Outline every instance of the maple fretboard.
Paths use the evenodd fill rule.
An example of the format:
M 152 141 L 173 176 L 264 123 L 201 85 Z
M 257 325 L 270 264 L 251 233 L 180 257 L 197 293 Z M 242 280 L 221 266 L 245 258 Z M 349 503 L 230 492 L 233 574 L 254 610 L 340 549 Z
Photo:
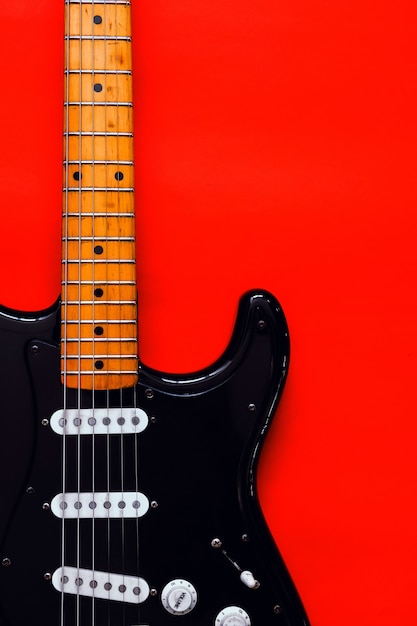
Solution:
M 135 253 L 132 79 L 131 28 L 130 3 L 118 0 L 86 2 L 82 1 L 66 1 L 65 36 L 64 170 L 62 264 L 63 268 L 61 354 L 62 380 L 67 387 L 90 389 L 116 389 L 133 385 L 137 382 L 137 323 Z

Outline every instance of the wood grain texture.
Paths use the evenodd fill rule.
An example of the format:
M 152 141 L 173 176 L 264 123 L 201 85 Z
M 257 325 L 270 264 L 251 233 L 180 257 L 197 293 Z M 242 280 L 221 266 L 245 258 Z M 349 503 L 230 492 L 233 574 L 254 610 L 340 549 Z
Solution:
M 137 380 L 137 321 L 135 267 L 134 177 L 133 164 L 132 69 L 130 7 L 124 4 L 83 4 L 66 6 L 65 49 L 64 166 L 63 175 L 64 195 L 62 260 L 62 320 L 61 365 L 63 382 L 70 387 L 92 389 L 114 389 L 134 385 Z

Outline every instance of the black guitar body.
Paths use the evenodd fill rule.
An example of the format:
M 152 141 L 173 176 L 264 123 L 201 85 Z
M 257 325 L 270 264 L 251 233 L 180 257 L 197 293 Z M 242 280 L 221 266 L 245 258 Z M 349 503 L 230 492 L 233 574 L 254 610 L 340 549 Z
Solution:
M 0 315 L 1 374 L 0 407 L 1 411 L 0 466 L 1 490 L 0 541 L 0 625 L 87 626 L 305 626 L 308 622 L 297 593 L 263 519 L 256 495 L 256 468 L 260 449 L 282 391 L 288 365 L 289 343 L 285 319 L 277 301 L 267 292 L 255 291 L 242 298 L 234 335 L 224 355 L 210 368 L 192 375 L 169 375 L 141 367 L 138 387 L 114 392 L 65 391 L 67 409 L 87 409 L 82 418 L 96 415 L 91 409 L 114 408 L 139 406 L 147 415 L 146 427 L 138 434 L 121 430 L 119 434 L 58 434 L 51 426 L 51 418 L 63 405 L 64 391 L 60 381 L 59 356 L 59 309 L 29 317 L 4 310 Z M 125 502 L 103 504 L 118 509 L 115 516 L 83 518 L 81 505 L 76 515 L 63 521 L 52 510 L 52 500 L 64 487 L 70 493 L 141 492 L 149 506 L 141 517 L 124 517 Z M 139 601 L 124 601 L 125 586 L 132 585 Z M 57 590 L 52 577 L 65 564 L 60 580 L 63 592 Z M 113 573 L 106 584 L 97 572 Z M 75 570 L 76 583 L 67 582 Z M 102 598 L 104 585 L 110 599 Z

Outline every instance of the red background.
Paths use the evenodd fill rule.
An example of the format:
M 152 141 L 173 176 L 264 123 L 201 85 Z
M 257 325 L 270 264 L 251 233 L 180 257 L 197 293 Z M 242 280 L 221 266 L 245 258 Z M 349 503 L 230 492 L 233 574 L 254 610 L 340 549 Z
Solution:
M 265 515 L 302 596 L 313 626 L 389 626 L 415 623 L 416 547 L 416 320 L 416 97 L 415 86 L 416 36 L 415 3 L 410 0 L 297 0 L 180 0 L 133 0 L 137 209 L 141 359 L 157 369 L 188 371 L 207 365 L 221 353 L 230 337 L 239 295 L 252 287 L 268 288 L 280 299 L 289 321 L 293 352 L 287 386 L 262 457 L 258 486 Z M 60 287 L 60 253 L 63 3 L 55 0 L 24 0 L 0 3 L 1 56 L 0 155 L 1 234 L 0 243 L 0 303 L 25 310 L 46 308 L 57 299 Z

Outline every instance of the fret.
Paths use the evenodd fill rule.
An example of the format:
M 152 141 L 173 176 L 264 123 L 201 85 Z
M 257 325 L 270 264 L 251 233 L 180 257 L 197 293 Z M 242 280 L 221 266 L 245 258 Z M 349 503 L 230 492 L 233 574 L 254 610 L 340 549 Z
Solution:
M 125 241 L 134 242 L 136 238 L 132 237 L 115 237 L 97 236 L 92 237 L 62 237 L 62 241 L 85 241 L 95 241 L 99 242 L 114 241 Z
M 79 342 L 83 343 L 85 342 L 96 343 L 119 342 L 135 342 L 137 337 L 119 338 L 104 338 L 96 337 L 92 340 L 88 338 L 76 338 L 68 338 L 62 339 L 68 343 L 77 343 Z
M 109 319 L 105 318 L 101 319 L 97 318 L 92 319 L 72 320 L 61 320 L 61 325 L 69 326 L 74 325 L 84 325 L 82 326 L 89 325 L 101 324 L 120 326 L 124 324 L 135 324 L 136 326 L 137 321 L 136 317 L 133 319 Z
M 63 296 L 64 301 L 79 302 L 91 302 L 94 291 L 99 290 L 99 295 L 95 294 L 94 303 L 103 304 L 103 299 L 110 303 L 119 303 L 128 301 L 132 303 L 136 303 L 137 297 L 137 293 L 136 288 L 129 283 L 124 285 L 115 283 L 112 285 L 102 281 L 100 282 L 95 280 L 90 283 L 81 285 L 77 283 L 76 285 L 72 284 L 65 284 L 63 287 Z
M 64 72 L 65 75 L 82 75 L 87 74 L 91 76 L 96 76 L 97 74 L 110 75 L 125 75 L 132 76 L 132 70 L 107 70 L 103 69 L 99 71 L 92 69 L 75 69 L 69 70 L 65 69 Z
M 73 131 L 68 132 L 64 132 L 64 137 L 80 137 L 78 136 L 85 137 L 128 137 L 133 138 L 133 133 L 129 132 L 110 132 L 88 131 L 79 131 L 81 132 Z
M 77 341 L 70 342 L 66 342 L 67 359 L 74 361 L 78 358 L 81 359 L 99 359 L 106 360 L 124 359 L 128 360 L 137 358 L 137 343 L 135 338 L 133 341 L 112 341 L 95 345 L 95 339 L 88 341 L 83 341 L 77 345 Z M 129 368 L 132 363 L 128 363 Z
M 112 105 L 121 106 L 132 106 L 132 76 L 129 74 L 106 74 L 100 71 L 96 71 L 93 73 L 84 73 L 80 75 L 68 75 L 66 83 L 67 90 L 71 95 L 71 99 L 64 102 L 65 105 L 72 106 L 76 106 L 80 104 L 94 106 Z
M 106 70 L 131 70 L 132 66 L 131 57 L 131 45 L 130 38 L 119 38 L 115 39 L 90 37 L 82 38 L 77 35 L 67 39 L 67 44 L 65 47 L 65 61 L 67 70 L 88 70 L 93 67 L 95 71 Z
M 76 286 L 91 285 L 95 285 L 98 283 L 95 281 L 89 280 L 91 281 L 85 280 L 87 281 L 62 281 L 61 284 L 67 286 Z M 136 281 L 126 281 L 121 280 L 117 281 L 106 281 L 105 285 L 122 285 L 135 286 L 136 288 Z
M 116 166 L 124 165 L 128 165 L 133 166 L 135 162 L 131 161 L 113 160 L 114 161 L 106 160 L 108 161 L 102 160 L 97 160 L 91 161 L 93 160 L 69 161 L 65 161 L 64 159 L 63 164 L 69 166 L 74 165 L 78 166 L 83 165 L 92 165 L 96 166 L 101 165 L 118 165 Z
M 78 136 L 69 136 L 67 140 L 66 154 L 65 156 L 67 160 L 93 160 L 97 158 L 101 160 L 116 160 L 121 157 L 123 159 L 132 160 L 133 156 L 133 136 L 122 136 L 117 134 L 113 136 L 94 136 L 90 137 Z
M 65 242 L 66 252 L 70 258 L 75 259 L 79 256 L 81 260 L 93 262 L 118 262 L 122 263 L 124 258 L 130 262 L 134 260 L 135 252 L 134 240 L 120 242 L 116 240 L 108 242 L 106 245 L 93 245 L 94 238 L 89 240 L 80 237 L 80 242 L 69 241 Z M 70 233 L 64 233 L 65 236 Z
M 101 260 L 97 259 L 77 259 L 71 258 L 73 259 L 68 259 L 62 260 L 63 264 L 69 265 L 74 264 L 82 264 L 86 263 L 90 265 L 99 265 L 101 264 L 110 265 L 112 262 L 105 259 Z M 135 259 L 121 259 L 113 262 L 114 263 L 121 264 L 135 264 Z
M 121 187 L 87 187 L 81 186 L 75 187 L 71 187 L 67 186 L 69 187 L 64 187 L 63 191 L 68 192 L 81 192 L 85 191 L 90 192 L 105 192 L 109 191 L 126 192 L 133 192 L 135 188 L 130 188 L 119 186 Z
M 129 5 L 118 4 L 108 4 L 104 7 L 96 6 L 96 3 L 90 2 L 88 6 L 87 3 L 80 12 L 80 6 L 69 6 L 66 10 L 72 27 L 67 30 L 66 34 L 74 37 L 78 39 L 80 35 L 90 37 L 104 37 L 108 38 L 113 35 L 126 36 L 130 36 L 131 32 L 130 23 L 130 9 Z M 102 18 L 99 24 L 93 21 L 93 17 L 98 14 Z
M 63 38 L 68 41 L 73 41 L 71 40 L 80 41 L 86 40 L 91 41 L 120 41 L 131 42 L 131 37 L 117 36 L 101 36 L 93 35 L 89 36 L 79 35 L 67 35 Z
M 123 359 L 129 358 L 129 354 L 120 353 L 116 354 L 94 354 L 88 353 L 90 354 L 67 355 L 67 360 L 80 359 L 104 359 L 102 360 L 111 359 Z M 135 355 L 131 355 L 131 358 L 135 358 Z
M 63 304 L 65 306 L 77 306 L 92 305 L 96 306 L 109 305 L 116 305 L 116 306 L 129 304 L 130 305 L 136 305 L 136 299 L 132 300 L 103 300 L 79 300 L 72 302 L 70 300 L 66 300 Z
M 133 136 L 132 130 L 133 124 L 133 111 L 132 107 L 123 107 L 119 109 L 115 103 L 110 103 L 106 107 L 70 106 L 66 105 L 65 110 L 65 116 L 67 119 L 67 126 L 70 133 L 77 136 L 82 132 L 84 136 Z
M 72 219 L 77 219 L 77 222 L 81 218 L 89 217 L 94 218 L 106 218 L 113 214 L 109 212 L 96 212 L 81 212 L 83 213 L 75 212 L 68 212 L 64 217 L 66 218 L 67 216 Z M 124 218 L 132 219 L 136 218 L 134 213 L 120 213 Z M 115 215 L 119 215 L 116 210 Z
M 70 5 L 74 4 L 75 5 L 84 4 L 93 5 L 91 4 L 98 5 L 103 5 L 107 6 L 112 5 L 123 5 L 130 6 L 130 0 L 65 0 L 64 3 L 66 5 Z
M 93 217 L 96 225 L 97 223 L 102 230 L 98 231 L 94 227 L 94 232 L 106 232 L 106 221 L 101 218 L 109 217 L 108 228 L 108 234 L 115 236 L 119 234 L 124 235 L 134 235 L 134 194 L 120 194 L 116 191 L 100 192 L 88 192 L 84 191 L 79 194 L 66 194 L 65 201 L 65 212 L 71 222 L 75 222 L 80 216 L 87 217 Z M 117 220 L 120 220 L 120 231 L 117 230 Z M 86 224 L 92 227 L 92 220 L 87 220 Z M 85 229 L 84 234 L 88 234 Z
M 69 106 L 91 106 L 95 107 L 100 106 L 108 106 L 108 102 L 106 101 L 72 101 L 64 103 Z M 133 106 L 131 102 L 121 102 L 117 101 L 117 107 L 131 107 Z M 108 101 L 113 103 L 116 101 L 114 100 L 110 100 Z
M 135 280 L 135 262 L 124 263 L 121 267 L 117 262 L 113 262 L 94 264 L 86 262 L 82 263 L 77 261 L 73 263 L 63 262 L 63 269 L 64 275 L 62 280 L 77 281 L 93 280 L 98 283 L 104 283 L 108 280 Z
M 104 305 L 97 304 L 91 305 L 86 304 L 78 305 L 75 303 L 69 303 L 61 302 L 63 317 L 67 321 L 72 319 L 77 321 L 87 319 L 101 319 L 106 318 L 110 319 L 114 318 L 119 319 L 130 319 L 136 315 L 136 303 L 123 305 L 114 304 Z M 80 337 L 92 337 L 93 333 L 93 329 L 84 326 L 80 326 L 81 333 Z
M 119 388 L 121 384 L 121 380 L 118 379 L 123 377 L 124 382 L 126 379 L 126 375 L 132 375 L 132 382 L 129 386 L 133 386 L 137 378 L 137 369 L 121 369 L 114 368 L 111 373 L 103 374 L 99 373 L 95 370 L 84 368 L 80 371 L 74 368 L 72 371 L 67 371 L 63 374 L 67 387 L 74 386 L 76 389 L 79 385 L 81 376 L 86 385 L 91 389 L 102 390 L 115 389 Z M 90 380 L 86 377 L 90 375 Z

